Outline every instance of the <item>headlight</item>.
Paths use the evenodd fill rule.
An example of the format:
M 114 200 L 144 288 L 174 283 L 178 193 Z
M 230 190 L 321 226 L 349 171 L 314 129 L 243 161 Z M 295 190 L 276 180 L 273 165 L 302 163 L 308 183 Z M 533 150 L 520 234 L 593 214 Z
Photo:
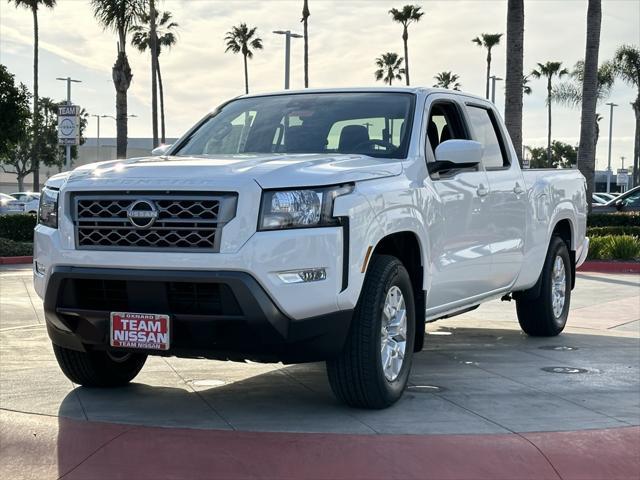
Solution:
M 337 225 L 340 221 L 332 216 L 334 198 L 350 193 L 353 189 L 352 185 L 335 186 L 307 189 L 285 190 L 268 190 L 263 192 L 259 220 L 258 230 L 275 230 L 282 229 L 327 226 Z
M 38 219 L 40 224 L 53 228 L 58 228 L 58 195 L 59 191 L 50 188 L 44 187 L 40 196 Z

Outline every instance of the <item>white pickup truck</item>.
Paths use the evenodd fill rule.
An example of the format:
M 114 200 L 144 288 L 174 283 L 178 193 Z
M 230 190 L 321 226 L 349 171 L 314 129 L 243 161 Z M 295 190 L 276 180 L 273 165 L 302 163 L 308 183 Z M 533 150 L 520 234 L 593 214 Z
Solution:
M 484 99 L 453 91 L 417 88 L 372 88 L 360 89 L 310 90 L 240 97 L 222 105 L 157 156 L 97 163 L 51 178 L 42 193 L 35 236 L 34 277 L 37 293 L 43 298 L 48 330 L 60 367 L 73 382 L 87 386 L 111 387 L 130 382 L 150 355 L 284 362 L 326 361 L 329 380 L 335 395 L 351 406 L 382 409 L 398 400 L 406 386 L 414 353 L 422 349 L 426 323 L 468 311 L 495 298 L 515 298 L 521 328 L 529 335 L 554 336 L 565 328 L 576 269 L 587 257 L 585 180 L 577 170 L 522 170 L 496 107 Z

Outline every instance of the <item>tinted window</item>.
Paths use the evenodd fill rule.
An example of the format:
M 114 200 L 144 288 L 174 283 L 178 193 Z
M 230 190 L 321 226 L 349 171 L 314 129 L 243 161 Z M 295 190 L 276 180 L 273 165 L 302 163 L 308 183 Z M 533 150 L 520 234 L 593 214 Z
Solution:
M 497 130 L 497 123 L 493 115 L 489 110 L 480 107 L 468 106 L 469 117 L 475 137 L 474 139 L 483 144 L 484 150 L 482 161 L 485 168 L 499 168 L 509 165 L 504 150 L 501 138 Z
M 407 127 L 413 114 L 414 95 L 410 94 L 394 93 L 324 93 L 280 95 L 239 99 L 231 102 L 205 121 L 182 145 L 175 154 L 181 156 L 198 156 L 252 153 L 356 153 L 388 158 L 406 158 L 410 135 Z
M 435 154 L 435 149 L 439 144 L 452 139 L 463 139 L 467 138 L 463 124 L 458 110 L 453 104 L 441 102 L 432 106 L 430 113 L 427 131 L 427 136 L 433 153 Z

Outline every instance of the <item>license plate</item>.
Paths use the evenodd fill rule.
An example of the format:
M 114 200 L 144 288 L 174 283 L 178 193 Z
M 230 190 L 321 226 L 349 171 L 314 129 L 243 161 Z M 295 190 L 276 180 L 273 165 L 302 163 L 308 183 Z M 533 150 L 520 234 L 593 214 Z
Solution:
M 110 317 L 110 346 L 118 348 L 127 348 L 157 350 L 168 350 L 170 346 L 170 315 L 123 312 L 111 312 Z

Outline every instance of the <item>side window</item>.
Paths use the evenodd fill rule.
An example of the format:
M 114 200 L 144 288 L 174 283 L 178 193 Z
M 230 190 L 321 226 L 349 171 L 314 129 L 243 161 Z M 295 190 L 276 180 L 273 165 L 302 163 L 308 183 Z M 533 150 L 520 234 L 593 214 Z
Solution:
M 432 105 L 427 126 L 427 137 L 429 146 L 435 158 L 435 150 L 439 144 L 452 139 L 467 139 L 468 136 L 458 109 L 452 102 L 438 102 Z
M 491 111 L 482 107 L 468 106 L 469 117 L 476 140 L 483 144 L 484 148 L 482 162 L 485 168 L 497 168 L 508 167 L 509 163 L 506 152 L 503 140 L 498 130 L 497 121 L 495 117 Z

